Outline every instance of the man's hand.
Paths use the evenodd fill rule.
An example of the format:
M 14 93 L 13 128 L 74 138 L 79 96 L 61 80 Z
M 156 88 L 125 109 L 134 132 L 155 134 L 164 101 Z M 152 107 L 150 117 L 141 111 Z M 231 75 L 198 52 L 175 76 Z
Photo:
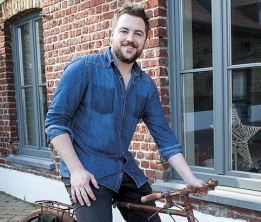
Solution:
M 168 161 L 171 165 L 177 172 L 182 178 L 186 184 L 186 185 L 188 188 L 195 187 L 202 187 L 208 184 L 199 179 L 197 179 L 191 170 L 184 157 L 182 153 L 179 153 L 172 156 L 168 159 Z M 208 192 L 201 192 L 193 195 L 196 196 L 200 197 L 208 195 Z
M 84 205 L 85 202 L 87 206 L 91 205 L 89 198 L 93 200 L 95 200 L 96 199 L 90 186 L 91 183 L 94 187 L 94 188 L 99 189 L 98 183 L 92 174 L 84 169 L 76 153 L 72 144 L 71 139 L 68 133 L 64 133 L 66 134 L 61 134 L 55 137 L 51 140 L 51 142 L 62 158 L 66 164 L 71 174 L 71 192 L 73 201 L 75 202 L 79 201 L 80 205 Z
M 84 205 L 84 202 L 87 206 L 91 206 L 90 197 L 92 200 L 96 200 L 96 198 L 94 195 L 90 185 L 91 184 L 97 189 L 99 189 L 98 183 L 92 174 L 84 169 L 81 170 L 71 174 L 71 190 L 72 198 L 75 203 L 76 203 L 78 200 L 81 205 Z
M 186 181 L 186 184 L 187 188 L 202 187 L 208 185 L 203 181 L 199 179 L 195 178 L 191 181 Z M 208 191 L 204 192 L 202 192 L 194 194 L 192 195 L 199 197 L 207 196 L 208 195 Z

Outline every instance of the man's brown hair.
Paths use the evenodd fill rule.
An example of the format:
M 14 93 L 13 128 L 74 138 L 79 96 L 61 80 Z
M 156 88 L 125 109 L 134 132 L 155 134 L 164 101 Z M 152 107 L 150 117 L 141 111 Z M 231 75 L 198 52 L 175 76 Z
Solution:
M 129 15 L 138 17 L 142 18 L 145 24 L 146 37 L 148 36 L 149 26 L 149 19 L 146 15 L 145 12 L 144 7 L 142 4 L 134 3 L 125 3 L 115 14 L 112 23 L 112 29 L 114 30 L 117 24 L 117 22 L 120 16 L 124 14 L 129 14 Z

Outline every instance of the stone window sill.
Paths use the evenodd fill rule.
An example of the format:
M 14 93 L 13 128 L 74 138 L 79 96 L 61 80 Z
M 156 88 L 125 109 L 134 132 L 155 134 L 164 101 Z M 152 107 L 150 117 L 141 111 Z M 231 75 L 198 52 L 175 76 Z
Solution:
M 14 163 L 17 163 L 25 165 L 37 167 L 47 169 L 55 169 L 55 163 L 49 159 L 45 158 L 30 156 L 24 155 L 20 155 L 21 154 L 17 155 L 9 155 L 6 159 L 6 161 Z

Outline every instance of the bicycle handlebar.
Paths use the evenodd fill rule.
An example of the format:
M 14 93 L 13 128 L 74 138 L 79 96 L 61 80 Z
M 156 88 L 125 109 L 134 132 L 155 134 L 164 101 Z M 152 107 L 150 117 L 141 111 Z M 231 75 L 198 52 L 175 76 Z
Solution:
M 168 191 L 166 192 L 156 193 L 141 197 L 141 201 L 144 203 L 157 200 L 168 197 L 168 196 L 179 195 L 185 195 L 192 194 L 214 190 L 217 185 L 218 185 L 218 181 L 214 179 L 209 179 L 206 186 L 201 187 L 187 188 L 182 189 L 178 190 Z

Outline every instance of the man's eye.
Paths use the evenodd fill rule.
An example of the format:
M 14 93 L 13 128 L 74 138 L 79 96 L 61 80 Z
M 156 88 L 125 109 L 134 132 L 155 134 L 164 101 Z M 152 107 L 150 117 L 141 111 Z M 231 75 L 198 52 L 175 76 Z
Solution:
M 142 34 L 140 33 L 135 33 L 137 34 L 135 35 L 142 36 Z

